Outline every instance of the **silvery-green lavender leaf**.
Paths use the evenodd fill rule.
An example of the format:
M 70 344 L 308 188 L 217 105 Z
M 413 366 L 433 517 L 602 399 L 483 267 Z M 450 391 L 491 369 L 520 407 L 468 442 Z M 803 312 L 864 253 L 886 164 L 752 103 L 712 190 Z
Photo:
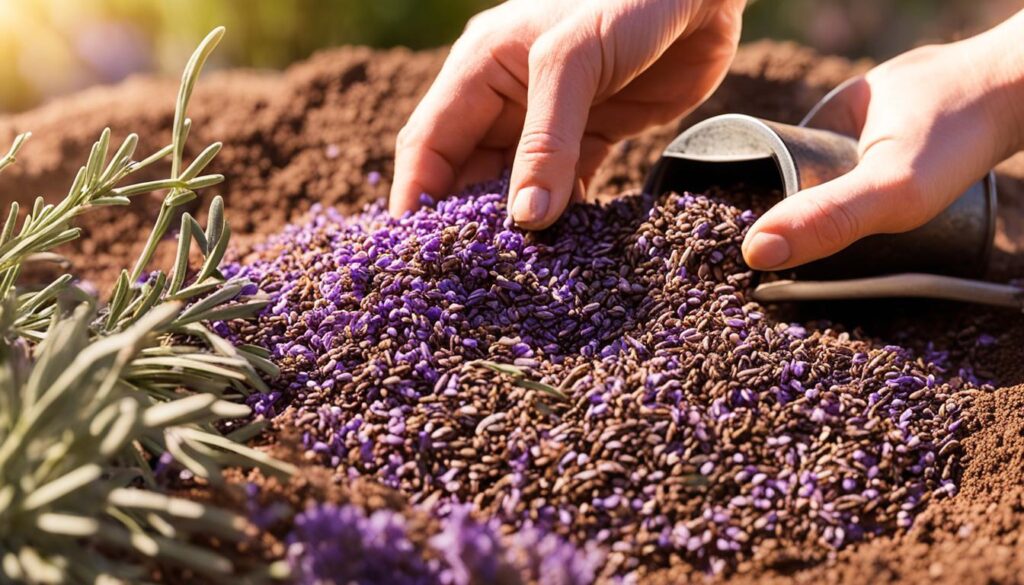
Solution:
M 15 201 L 11 203 L 9 214 L 0 233 L 0 245 L 5 244 L 12 239 L 19 212 L 19 204 Z
M 145 557 L 177 562 L 207 576 L 221 577 L 230 576 L 234 568 L 229 559 L 198 546 L 159 536 L 113 529 L 102 531 L 97 534 L 99 540 L 118 547 L 135 552 Z
M 65 274 L 54 281 L 38 292 L 25 296 L 28 298 L 19 299 L 19 305 L 17 311 L 23 314 L 32 312 L 36 310 L 46 303 L 52 300 L 69 285 L 73 278 L 70 274 Z
M 112 457 L 122 451 L 129 443 L 136 432 L 139 420 L 138 404 L 136 400 L 126 397 L 117 403 L 118 416 L 107 429 L 100 440 L 99 453 L 105 457 Z
M 142 417 L 142 423 L 149 428 L 162 428 L 175 425 L 204 421 L 209 418 L 215 419 L 224 418 L 239 418 L 248 415 L 251 410 L 245 405 L 232 403 L 218 399 L 215 395 L 198 394 L 171 402 L 159 404 L 146 409 Z
M 182 301 L 189 300 L 198 296 L 215 290 L 224 284 L 222 280 L 213 278 L 209 278 L 202 281 L 197 281 L 175 294 L 170 294 L 165 297 L 168 300 Z
M 79 538 L 93 536 L 100 530 L 101 523 L 94 518 L 80 515 L 47 512 L 39 515 L 36 520 L 36 525 L 41 531 L 60 536 L 69 536 Z
M 207 233 L 207 239 L 211 243 L 211 247 L 197 278 L 200 281 L 212 275 L 221 262 L 226 251 L 230 236 L 230 227 L 222 220 L 218 229 Z M 218 239 L 214 240 L 210 235 L 216 235 Z
M 31 133 L 27 132 L 16 136 L 9 150 L 0 160 L 0 172 L 1 172 L 16 161 L 16 156 L 27 140 L 31 137 Z
M 216 245 L 221 240 L 224 227 L 226 224 L 224 216 L 224 206 L 222 197 L 216 196 L 211 203 L 208 216 L 207 227 L 205 234 L 206 241 Z
M 182 215 L 181 225 L 178 237 L 179 239 L 175 263 L 171 273 L 172 277 L 167 291 L 171 294 L 177 293 L 185 279 L 188 269 L 189 253 L 191 249 L 192 239 L 192 225 L 190 221 L 190 216 Z
M 159 513 L 173 522 L 184 521 L 194 526 L 201 525 L 208 529 L 216 530 L 218 535 L 238 539 L 244 537 L 250 525 L 244 517 L 224 510 L 187 499 L 172 497 L 148 490 L 129 488 L 115 489 L 108 494 L 107 502 L 122 509 L 129 510 L 141 510 Z
M 182 173 L 180 177 L 182 180 L 189 181 L 196 178 L 208 166 L 221 150 L 222 146 L 222 142 L 216 142 L 207 146 Z
M 22 505 L 23 509 L 30 511 L 52 504 L 94 482 L 101 477 L 103 470 L 98 464 L 91 463 L 82 466 L 43 486 L 36 489 L 26 497 Z
M 238 297 L 244 285 L 240 283 L 237 282 L 233 283 L 227 283 L 215 292 L 191 305 L 182 312 L 175 321 L 177 324 L 182 325 L 202 320 L 201 316 L 202 314 Z
M 270 472 L 280 478 L 286 478 L 294 474 L 298 470 L 292 465 L 278 460 L 256 449 L 232 441 L 222 436 L 189 428 L 182 428 L 179 432 L 186 438 L 210 445 L 242 456 L 258 463 L 261 468 Z
M 496 372 L 516 377 L 521 377 L 525 376 L 525 372 L 521 369 L 515 366 L 486 360 L 478 360 L 472 363 L 474 363 Z

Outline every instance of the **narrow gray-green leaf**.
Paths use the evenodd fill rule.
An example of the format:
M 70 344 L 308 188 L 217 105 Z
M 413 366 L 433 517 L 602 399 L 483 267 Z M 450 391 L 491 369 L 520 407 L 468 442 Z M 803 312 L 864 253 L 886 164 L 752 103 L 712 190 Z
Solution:
M 205 234 L 207 241 L 213 243 L 215 247 L 220 241 L 225 222 L 224 215 L 224 207 L 223 198 L 218 195 L 212 200 L 209 210 L 206 233 Z
M 222 436 L 212 434 L 194 429 L 187 428 L 178 431 L 186 437 L 216 447 L 239 454 L 282 477 L 286 478 L 296 473 L 297 469 L 293 465 L 277 460 L 263 452 L 234 442 Z
M 112 206 L 123 206 L 130 205 L 131 201 L 127 196 L 109 196 L 107 197 L 101 197 L 93 198 L 88 205 L 95 207 Z
M 187 129 L 186 124 L 186 112 L 198 77 L 206 61 L 223 36 L 225 31 L 224 27 L 217 27 L 208 34 L 193 53 L 184 69 L 175 108 L 174 124 L 172 128 L 172 178 L 180 175 Z
M 35 490 L 26 497 L 23 503 L 23 509 L 30 511 L 49 505 L 69 495 L 97 480 L 102 476 L 103 470 L 97 463 L 86 464 Z
M 36 526 L 43 531 L 57 536 L 88 537 L 95 535 L 100 528 L 100 523 L 94 518 L 80 515 L 48 512 L 39 515 L 36 520 Z
M 220 400 L 217 396 L 210 394 L 198 394 L 173 401 L 155 405 L 147 408 L 142 417 L 143 425 L 149 428 L 163 428 L 209 418 L 235 418 L 245 416 L 249 413 L 249 409 L 246 405 L 227 403 Z
M 175 294 L 179 290 L 185 279 L 188 268 L 189 254 L 191 248 L 192 238 L 192 228 L 188 215 L 183 215 L 181 221 L 176 258 L 171 277 L 171 281 L 168 290 L 168 294 Z
M 226 558 L 203 548 L 159 536 L 153 536 L 141 533 L 132 533 L 122 530 L 103 530 L 96 536 L 109 544 L 135 551 L 147 557 L 173 562 L 205 575 L 222 578 L 230 576 L 234 571 L 232 563 Z
M 244 286 L 238 283 L 226 283 L 221 289 L 198 301 L 183 311 L 176 321 L 177 324 L 185 324 L 197 320 L 193 318 L 217 307 L 238 296 Z
M 201 226 L 195 218 L 190 214 L 186 213 L 182 215 L 187 218 L 191 225 L 191 231 L 196 242 L 204 257 L 208 254 L 208 241 Z
M 6 244 L 11 238 L 17 223 L 18 216 L 20 208 L 19 203 L 15 201 L 11 203 L 9 214 L 5 222 L 2 232 L 0 232 L 0 245 Z
M 215 142 L 206 147 L 181 174 L 180 178 L 187 181 L 197 177 L 208 166 L 221 150 L 222 146 L 222 142 Z
M 30 131 L 16 136 L 9 150 L 0 160 L 0 172 L 15 162 L 18 153 L 31 136 Z
M 242 536 L 249 525 L 243 517 L 219 508 L 186 499 L 167 496 L 153 491 L 131 488 L 118 488 L 109 493 L 107 500 L 110 504 L 127 509 L 157 512 L 176 519 L 198 522 L 216 530 L 220 534 L 229 534 L 235 536 Z
M 99 451 L 102 456 L 110 457 L 121 451 L 130 440 L 137 426 L 138 420 L 138 404 L 134 398 L 124 398 L 118 403 L 119 415 L 101 439 Z

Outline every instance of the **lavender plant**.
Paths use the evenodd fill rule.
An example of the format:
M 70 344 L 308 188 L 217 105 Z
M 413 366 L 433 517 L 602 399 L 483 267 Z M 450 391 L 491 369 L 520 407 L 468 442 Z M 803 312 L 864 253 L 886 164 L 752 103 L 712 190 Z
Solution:
M 267 390 L 259 374 L 277 375 L 261 349 L 234 346 L 205 327 L 205 321 L 250 317 L 267 303 L 245 278 L 225 279 L 218 269 L 231 236 L 220 197 L 213 198 L 205 230 L 187 212 L 181 216 L 177 258 L 169 274 L 156 270 L 141 278 L 179 207 L 197 197 L 197 191 L 223 181 L 221 174 L 202 174 L 220 149 L 219 142 L 208 146 L 186 166 L 182 155 L 191 124 L 185 112 L 201 68 L 225 31 L 218 27 L 204 39 L 186 66 L 177 100 L 172 143 L 137 162 L 132 159 L 139 139 L 132 133 L 109 158 L 110 130 L 104 130 L 62 202 L 48 205 L 40 196 L 18 227 L 19 205 L 14 203 L 0 233 L 0 451 L 0 582 L 137 582 L 149 575 L 151 561 L 176 564 L 208 577 L 223 577 L 237 572 L 229 559 L 196 543 L 193 534 L 239 540 L 246 534 L 248 523 L 233 513 L 161 494 L 146 455 L 171 455 L 174 461 L 210 483 L 221 483 L 221 468 L 227 465 L 259 466 L 269 473 L 287 477 L 294 468 L 234 440 L 250 436 L 259 427 L 241 426 L 226 437 L 214 425 L 249 415 L 249 407 L 233 402 L 253 390 Z M 18 281 L 24 265 L 81 235 L 71 220 L 93 208 L 128 204 L 135 195 L 168 190 L 145 248 L 131 270 L 123 270 L 107 302 L 101 304 L 65 275 L 41 287 Z M 171 156 L 171 178 L 123 185 L 129 176 Z M 0 171 L 13 162 L 29 134 L 22 134 L 0 161 Z M 194 246 L 204 258 L 197 272 L 189 273 L 189 258 Z
M 164 303 L 124 331 L 95 341 L 89 331 L 94 309 L 84 302 L 68 319 L 55 319 L 48 329 L 46 342 L 34 353 L 23 340 L 2 347 L 0 357 L 0 569 L 5 581 L 41 583 L 84 582 L 135 582 L 148 576 L 143 560 L 149 558 L 179 564 L 208 576 L 230 575 L 234 568 L 227 558 L 188 541 L 191 534 L 213 534 L 230 540 L 245 537 L 247 522 L 239 516 L 205 505 L 168 496 L 146 486 L 146 465 L 133 445 L 193 431 L 196 426 L 209 421 L 246 415 L 248 408 L 204 393 L 159 403 L 128 388 L 120 379 L 139 353 L 159 340 L 154 332 L 172 322 L 180 307 Z M 7 335 L 14 303 L 9 297 L 4 308 L 3 334 Z

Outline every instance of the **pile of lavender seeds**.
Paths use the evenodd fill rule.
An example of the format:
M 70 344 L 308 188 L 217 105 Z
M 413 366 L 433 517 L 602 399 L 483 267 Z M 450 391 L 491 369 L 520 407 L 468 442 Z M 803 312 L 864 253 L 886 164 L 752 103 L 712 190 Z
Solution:
M 316 207 L 304 223 L 291 226 L 243 263 L 230 268 L 257 281 L 275 300 L 257 322 L 224 334 L 268 348 L 284 373 L 273 394 L 254 397 L 253 407 L 281 427 L 298 428 L 311 458 L 347 477 L 368 476 L 406 494 L 416 506 L 443 511 L 458 501 L 512 533 L 525 523 L 606 551 L 601 576 L 636 578 L 670 565 L 718 574 L 774 549 L 794 547 L 830 550 L 908 525 L 929 499 L 955 494 L 960 414 L 979 385 L 968 372 L 842 332 L 774 321 L 750 297 L 752 274 L 741 261 L 740 241 L 755 215 L 719 197 L 694 194 L 626 197 L 603 207 L 577 205 L 555 227 L 536 235 L 517 230 L 507 219 L 500 183 L 437 202 L 395 221 L 378 205 L 350 217 Z

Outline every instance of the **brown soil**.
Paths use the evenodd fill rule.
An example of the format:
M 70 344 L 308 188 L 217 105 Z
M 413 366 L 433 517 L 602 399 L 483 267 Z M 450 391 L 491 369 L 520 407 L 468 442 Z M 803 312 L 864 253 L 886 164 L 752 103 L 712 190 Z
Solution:
M 219 140 L 226 144 L 213 169 L 228 176 L 225 184 L 213 191 L 224 194 L 240 251 L 318 202 L 349 210 L 388 192 L 394 136 L 440 66 L 445 53 L 347 48 L 324 52 L 281 73 L 223 72 L 203 78 L 192 105 L 193 146 Z M 741 568 L 732 582 L 873 583 L 881 582 L 1024 583 L 1024 385 L 1024 369 L 1017 349 L 1024 340 L 1024 326 L 1011 314 L 939 304 L 915 304 L 902 318 L 948 330 L 973 322 L 1001 339 L 998 350 L 978 357 L 978 368 L 990 370 L 1004 387 L 979 399 L 969 415 L 971 433 L 964 441 L 966 464 L 960 494 L 927 507 L 909 531 L 843 550 L 832 558 L 805 558 L 800 551 L 773 551 Z M 17 164 L 0 176 L 0 204 L 15 199 L 24 202 L 42 192 L 52 201 L 63 193 L 103 127 L 110 126 L 116 140 L 132 130 L 141 134 L 139 152 L 149 152 L 169 142 L 176 81 L 138 78 L 114 87 L 93 89 L 16 116 L 0 118 L 0 144 L 26 129 L 35 132 Z M 656 154 L 683 125 L 724 112 L 739 112 L 795 123 L 829 88 L 870 65 L 817 55 L 796 45 L 761 42 L 742 48 L 728 78 L 712 99 L 688 119 L 653 130 L 622 145 L 597 177 L 598 193 L 613 194 L 638 187 Z M 82 219 L 88 236 L 65 250 L 79 275 L 104 286 L 137 254 L 154 216 L 157 198 L 140 205 L 97 212 Z M 1024 246 L 1024 156 L 1000 168 L 1001 215 L 992 275 L 1002 279 L 1024 275 L 1020 252 Z M 313 469 L 293 487 L 273 487 L 298 502 L 307 499 L 311 485 L 331 483 Z M 879 310 L 849 317 L 857 325 L 892 332 L 893 313 Z M 372 187 L 365 178 L 370 171 L 379 171 L 385 179 Z M 166 267 L 170 251 L 165 248 L 157 259 Z M 663 581 L 674 582 L 672 572 L 665 572 Z M 193 210 L 202 210 L 206 202 L 196 201 Z

